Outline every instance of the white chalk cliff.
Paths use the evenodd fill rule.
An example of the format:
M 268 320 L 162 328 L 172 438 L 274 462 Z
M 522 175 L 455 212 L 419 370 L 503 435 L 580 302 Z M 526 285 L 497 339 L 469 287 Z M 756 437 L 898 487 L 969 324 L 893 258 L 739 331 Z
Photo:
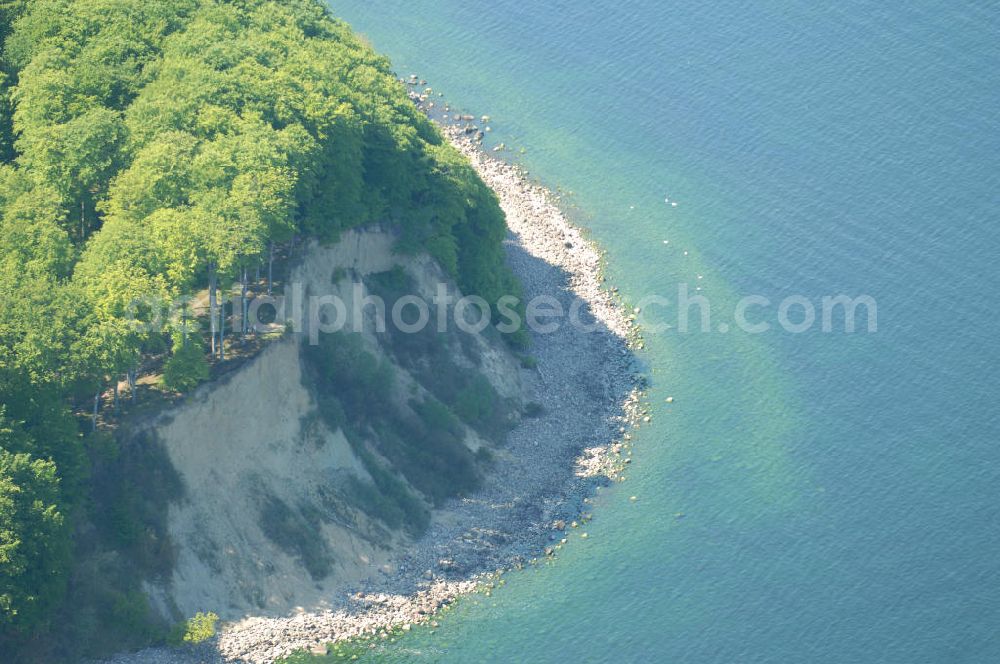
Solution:
M 199 611 L 214 611 L 226 619 L 252 614 L 282 615 L 297 608 L 320 609 L 340 591 L 386 567 L 394 554 L 410 540 L 404 528 L 388 528 L 362 507 L 342 498 L 353 482 L 372 483 L 365 464 L 343 431 L 317 416 L 318 399 L 308 380 L 301 347 L 309 342 L 311 314 L 308 297 L 337 296 L 345 303 L 347 331 L 358 325 L 365 350 L 392 366 L 395 377 L 391 407 L 400 409 L 428 395 L 425 383 L 393 355 L 389 336 L 375 332 L 370 313 L 357 322 L 353 302 L 358 284 L 366 294 L 365 278 L 400 267 L 410 279 L 416 295 L 430 302 L 441 282 L 455 295 L 457 287 L 428 255 L 402 256 L 394 253 L 394 234 L 383 230 L 356 230 L 345 232 L 334 246 L 309 245 L 287 281 L 300 290 L 303 321 L 301 327 L 268 344 L 260 354 L 218 381 L 201 386 L 180 403 L 146 421 L 142 430 L 160 445 L 183 484 L 183 496 L 169 505 L 165 523 L 177 560 L 168 578 L 145 583 L 154 607 L 167 618 L 188 617 Z M 485 377 L 497 394 L 514 404 L 522 401 L 518 361 L 498 337 L 487 335 L 465 335 L 455 361 Z M 327 563 L 319 574 L 305 572 L 303 554 L 275 536 L 274 528 L 303 536 Z M 486 443 L 481 435 L 463 423 L 464 444 L 473 452 Z M 405 483 L 402 469 L 393 468 L 395 475 Z

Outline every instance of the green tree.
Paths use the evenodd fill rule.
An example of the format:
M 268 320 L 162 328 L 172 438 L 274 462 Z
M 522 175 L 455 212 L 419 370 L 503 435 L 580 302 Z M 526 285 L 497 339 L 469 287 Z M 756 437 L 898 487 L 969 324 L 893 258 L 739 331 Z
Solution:
M 12 454 L 0 446 L 0 624 L 5 631 L 26 632 L 44 621 L 48 612 L 62 596 L 69 559 L 69 541 L 67 525 L 58 505 L 59 483 L 53 462 L 33 458 L 27 453 Z M 0 430 L 0 440 L 6 439 L 5 444 L 14 435 L 8 427 Z
M 0 163 L 10 162 L 15 157 L 12 111 L 13 113 L 12 102 L 10 96 L 10 77 L 0 70 Z
M 165 364 L 162 379 L 164 386 L 169 389 L 181 392 L 188 392 L 209 377 L 209 366 L 206 360 L 204 351 L 199 343 L 192 341 L 175 348 L 172 356 Z

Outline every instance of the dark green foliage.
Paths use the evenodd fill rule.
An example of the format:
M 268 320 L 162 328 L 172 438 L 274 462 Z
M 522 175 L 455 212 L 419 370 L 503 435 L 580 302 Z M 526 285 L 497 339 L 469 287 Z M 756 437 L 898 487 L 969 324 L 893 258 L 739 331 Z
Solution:
M 392 392 L 394 382 L 389 365 L 379 361 L 364 349 L 360 335 L 339 333 L 321 336 L 319 345 L 304 347 L 303 356 L 319 397 L 320 412 L 331 427 L 344 429 L 384 499 L 377 501 L 370 491 L 361 491 L 363 502 L 376 507 L 376 512 L 388 525 L 397 526 L 402 515 L 424 522 L 423 509 L 415 509 L 413 497 L 406 486 L 393 476 L 363 442 L 370 438 L 377 447 L 377 454 L 400 471 L 409 483 L 435 504 L 449 497 L 475 490 L 481 479 L 474 454 L 463 443 L 464 431 L 453 413 L 437 399 L 411 400 L 407 408 L 396 405 Z M 467 407 L 480 417 L 486 407 L 476 397 Z
M 18 385 L 20 389 L 0 407 L 0 650 L 26 637 L 31 631 L 47 624 L 65 589 L 70 552 L 70 514 L 81 501 L 81 485 L 85 478 L 82 450 L 77 446 L 64 444 L 67 439 L 72 440 L 75 427 L 52 390 L 33 390 L 17 381 L 17 376 L 6 376 L 0 371 L 0 380 L 10 380 L 9 386 Z M 58 473 L 60 468 L 69 468 L 68 479 L 61 483 Z M 24 419 L 13 421 L 6 416 L 6 412 L 19 412 Z
M 320 414 L 331 429 L 343 429 L 372 479 L 371 484 L 352 478 L 348 498 L 393 528 L 404 526 L 414 532 L 421 532 L 430 518 L 426 507 L 365 445 L 361 433 L 383 425 L 384 421 L 394 421 L 396 414 L 392 406 L 392 392 L 394 378 L 391 367 L 365 350 L 360 335 L 339 333 L 321 336 L 319 345 L 303 347 L 303 359 L 306 364 L 306 374 L 314 383 Z
M 445 406 L 434 398 L 422 402 L 410 401 L 410 407 L 418 414 L 419 422 L 400 423 L 394 431 L 383 431 L 380 439 L 386 447 L 386 453 L 402 471 L 409 481 L 436 504 L 440 504 L 448 497 L 470 493 L 478 487 L 481 479 L 474 455 L 463 442 L 463 430 L 455 417 Z
M 173 569 L 174 552 L 166 535 L 166 520 L 169 501 L 176 501 L 181 493 L 180 483 L 156 439 L 145 436 L 120 442 L 108 433 L 101 432 L 84 439 L 94 470 L 82 516 L 93 525 L 77 527 L 73 538 L 76 561 L 69 578 L 65 602 L 50 612 L 51 625 L 44 637 L 30 642 L 35 649 L 22 654 L 19 661 L 58 662 L 92 658 L 102 659 L 116 651 L 140 648 L 163 639 L 169 626 L 149 605 L 139 585 L 142 579 L 158 579 L 162 582 Z
M 4 42 L 10 34 L 16 22 L 27 8 L 28 0 L 0 0 L 0 45 Z
M 432 314 L 431 322 L 421 329 L 414 331 L 404 331 L 387 322 L 386 333 L 391 342 L 391 348 L 397 357 L 415 358 L 425 356 L 434 356 L 447 351 L 447 334 L 438 331 Z M 396 266 L 390 271 L 368 275 L 365 279 L 365 283 L 370 291 L 384 300 L 388 319 L 393 306 L 399 298 L 415 293 L 415 285 L 411 277 L 400 267 Z M 402 308 L 402 322 L 407 325 L 411 325 L 416 321 L 417 313 L 412 306 Z
M 366 283 L 373 292 L 386 301 L 387 309 L 400 297 L 414 292 L 414 281 L 401 266 L 397 265 L 390 270 L 369 275 L 365 278 Z
M 510 416 L 513 406 L 499 395 L 483 374 L 474 369 L 458 364 L 448 346 L 442 345 L 426 359 L 404 356 L 399 359 L 413 371 L 423 385 L 439 400 L 446 405 L 464 422 L 486 438 L 498 443 L 502 442 L 512 423 Z
M 318 345 L 306 345 L 303 349 L 303 355 L 309 369 L 317 381 L 320 393 L 334 396 L 342 406 L 357 421 L 365 423 L 378 419 L 380 415 L 379 408 L 390 400 L 394 379 L 391 366 L 381 361 L 364 349 L 361 336 L 357 334 L 336 333 L 321 335 Z
M 314 579 L 322 579 L 329 574 L 333 560 L 332 556 L 322 536 L 321 529 L 323 518 L 316 510 L 303 507 L 293 509 L 277 497 L 269 496 L 264 501 L 261 508 L 259 521 L 266 536 L 290 555 L 296 556 Z
M 9 77 L 0 70 L 0 163 L 6 163 L 13 159 L 15 153 L 13 150 L 14 141 L 12 119 L 13 108 L 10 94 Z
M 466 381 L 454 400 L 455 413 L 463 420 L 475 428 L 485 432 L 501 428 L 503 423 L 496 416 L 498 408 L 498 395 L 489 382 L 483 375 L 478 373 Z
M 354 477 L 349 479 L 348 499 L 392 528 L 404 527 L 413 534 L 420 534 L 429 525 L 430 513 L 426 506 L 407 486 L 404 482 L 383 466 L 370 451 L 359 445 L 355 447 L 366 469 L 372 480 L 371 484 Z
M 460 441 L 464 434 L 463 428 L 451 411 L 440 402 L 435 399 L 429 399 L 424 401 L 411 400 L 408 405 L 416 412 L 424 426 L 430 432 L 447 436 Z
M 14 454 L 0 448 L 0 624 L 5 632 L 25 633 L 45 621 L 55 602 L 60 599 L 65 583 L 65 571 L 70 550 L 67 523 L 57 504 L 60 497 L 55 465 L 48 461 L 33 458 L 26 453 Z
M 478 364 L 479 358 L 472 336 L 456 329 L 451 332 L 438 332 L 435 325 L 430 324 L 417 331 L 403 331 L 392 325 L 387 325 L 386 334 L 390 341 L 389 346 L 398 361 L 410 370 L 430 392 L 453 411 L 461 420 L 486 437 L 499 442 L 510 427 L 509 415 L 511 408 L 479 371 L 459 364 L 454 357 L 462 352 L 471 364 Z M 366 283 L 371 291 L 385 300 L 387 312 L 400 297 L 414 292 L 414 285 L 411 278 L 398 266 L 392 270 L 367 276 Z M 411 324 L 415 321 L 405 319 L 407 309 L 404 309 L 404 323 Z
M 102 621 L 103 624 L 112 625 L 118 639 L 130 641 L 141 644 L 163 637 L 163 630 L 157 624 L 145 593 L 139 590 L 130 590 L 125 592 L 110 592 L 106 605 L 107 614 Z
M 169 502 L 178 500 L 183 494 L 183 486 L 161 444 L 152 435 L 144 434 L 118 445 L 117 441 L 107 441 L 109 449 L 103 453 L 110 458 L 94 462 L 93 493 L 94 511 L 102 517 L 95 521 L 103 540 L 128 557 L 145 577 L 162 578 L 170 574 L 176 554 L 167 535 L 167 510 Z

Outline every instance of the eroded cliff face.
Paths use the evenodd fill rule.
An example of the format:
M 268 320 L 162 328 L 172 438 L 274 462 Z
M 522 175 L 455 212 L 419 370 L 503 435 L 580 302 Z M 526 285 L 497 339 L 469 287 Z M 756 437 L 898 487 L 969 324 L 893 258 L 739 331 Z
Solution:
M 348 231 L 334 246 L 311 245 L 290 277 L 285 293 L 296 292 L 299 303 L 285 302 L 284 317 L 301 314 L 294 328 L 224 379 L 202 387 L 134 433 L 155 437 L 182 482 L 184 496 L 168 506 L 167 529 L 177 559 L 169 578 L 145 584 L 153 605 L 166 618 L 188 617 L 198 611 L 214 611 L 224 618 L 321 608 L 342 591 L 365 578 L 388 570 L 388 561 L 434 518 L 435 507 L 451 496 L 470 490 L 489 468 L 491 450 L 502 444 L 504 431 L 518 419 L 522 401 L 519 363 L 495 332 L 467 333 L 451 322 L 439 333 L 431 300 L 442 288 L 453 296 L 461 295 L 437 264 L 426 255 L 395 256 L 393 234 L 379 230 Z M 375 306 L 355 307 L 356 300 L 373 294 L 384 296 L 389 319 L 393 302 L 400 294 L 415 295 L 429 304 L 431 322 L 424 331 L 407 334 L 377 327 Z M 333 296 L 343 302 L 341 331 L 330 332 L 340 314 L 329 302 Z

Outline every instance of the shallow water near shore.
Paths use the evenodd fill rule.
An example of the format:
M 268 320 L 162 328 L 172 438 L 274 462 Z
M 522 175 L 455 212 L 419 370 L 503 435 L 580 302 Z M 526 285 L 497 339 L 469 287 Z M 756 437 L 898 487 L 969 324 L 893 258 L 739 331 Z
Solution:
M 853 1 L 822 9 L 804 4 L 685 6 L 645 0 L 564 3 L 332 2 L 333 10 L 391 57 L 400 76 L 415 72 L 465 112 L 493 117 L 489 145 L 503 141 L 542 182 L 574 192 L 565 199 L 608 254 L 608 275 L 633 302 L 654 293 L 676 301 L 679 281 L 710 299 L 713 333 L 649 334 L 643 359 L 651 366 L 653 422 L 640 430 L 627 482 L 600 493 L 585 540 L 575 530 L 554 563 L 508 575 L 503 589 L 461 601 L 436 630 L 418 629 L 379 656 L 392 661 L 645 661 L 710 662 L 987 662 L 1000 653 L 1000 500 L 1000 436 L 993 371 L 1000 363 L 990 299 L 1000 283 L 994 259 L 999 250 L 1000 130 L 996 113 L 1000 68 L 996 13 L 969 3 L 914 3 L 903 9 Z M 818 299 L 840 294 L 873 296 L 879 305 L 877 333 L 718 333 L 743 295 Z M 774 306 L 751 316 L 778 327 Z M 655 314 L 677 324 L 675 308 Z

